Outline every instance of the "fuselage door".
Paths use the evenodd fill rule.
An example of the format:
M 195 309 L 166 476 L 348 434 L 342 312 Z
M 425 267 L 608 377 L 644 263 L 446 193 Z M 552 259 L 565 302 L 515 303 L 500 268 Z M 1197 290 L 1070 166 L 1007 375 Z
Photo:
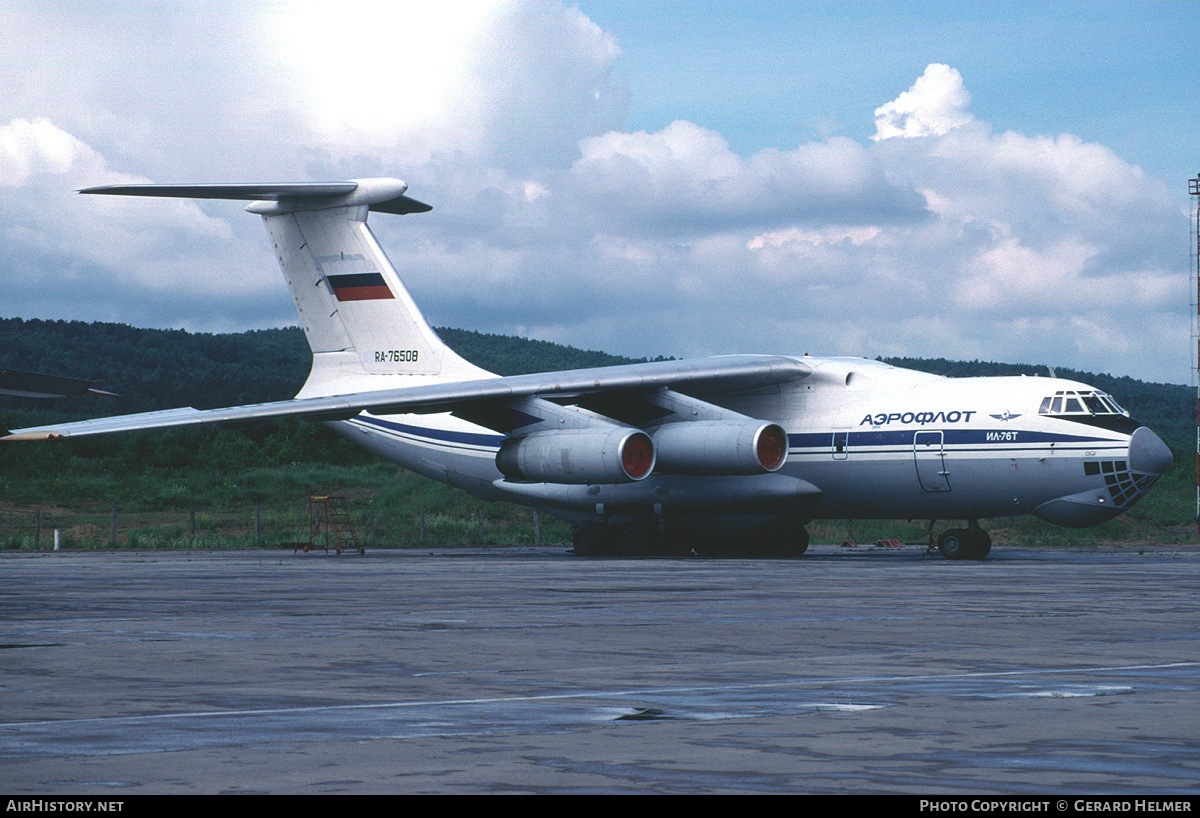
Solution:
M 848 431 L 833 431 L 832 452 L 833 459 L 842 460 L 847 459 L 848 453 Z
M 914 457 L 917 474 L 922 490 L 926 492 L 946 492 L 950 489 L 944 451 L 944 433 L 940 431 L 917 431 L 914 437 Z

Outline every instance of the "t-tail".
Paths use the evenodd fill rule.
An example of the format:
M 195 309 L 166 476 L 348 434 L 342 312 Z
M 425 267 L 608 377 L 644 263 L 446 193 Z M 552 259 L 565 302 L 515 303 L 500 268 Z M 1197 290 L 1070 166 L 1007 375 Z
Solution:
M 448 347 L 426 321 L 366 222 L 370 210 L 399 214 L 428 212 L 432 207 L 404 195 L 408 185 L 398 179 L 379 178 L 315 184 L 165 186 L 161 185 L 104 186 L 85 189 L 83 193 L 189 198 L 251 200 L 247 210 L 262 216 L 285 279 L 288 283 L 313 355 L 312 371 L 297 397 L 319 397 L 431 383 L 485 378 L 491 374 L 467 362 Z

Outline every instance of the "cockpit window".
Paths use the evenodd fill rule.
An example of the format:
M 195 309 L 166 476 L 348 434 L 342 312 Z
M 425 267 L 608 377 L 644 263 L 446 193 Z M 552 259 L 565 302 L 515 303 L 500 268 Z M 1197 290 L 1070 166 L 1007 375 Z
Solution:
M 1111 415 L 1129 416 L 1116 401 L 1106 394 L 1098 391 L 1061 391 L 1043 399 L 1039 411 L 1040 415 L 1088 415 L 1092 416 Z

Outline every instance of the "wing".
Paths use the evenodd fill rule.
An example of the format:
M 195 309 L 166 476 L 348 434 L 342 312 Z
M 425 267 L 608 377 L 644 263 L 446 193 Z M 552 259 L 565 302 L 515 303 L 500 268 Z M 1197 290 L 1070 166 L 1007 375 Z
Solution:
M 0 394 L 24 397 L 47 398 L 75 396 L 87 394 L 112 394 L 94 388 L 92 382 L 60 376 L 43 374 L 10 369 L 0 369 Z
M 278 418 L 298 417 L 310 420 L 345 420 L 364 412 L 388 414 L 460 412 L 474 420 L 491 414 L 478 408 L 505 405 L 522 398 L 544 398 L 557 403 L 577 403 L 618 395 L 663 388 L 694 396 L 742 391 L 798 380 L 811 374 L 811 366 L 800 360 L 781 356 L 737 355 L 681 361 L 658 362 L 443 383 L 208 410 L 186 408 L 89 420 L 14 430 L 1 440 L 39 440 L 196 425 L 250 426 Z

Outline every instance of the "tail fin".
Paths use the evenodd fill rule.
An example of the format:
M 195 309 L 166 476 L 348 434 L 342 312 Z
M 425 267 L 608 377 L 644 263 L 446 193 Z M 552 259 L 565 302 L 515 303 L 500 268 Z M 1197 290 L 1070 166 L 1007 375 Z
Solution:
M 118 186 L 86 189 L 83 193 L 253 200 L 246 210 L 262 215 L 276 255 L 292 294 L 313 355 L 312 371 L 299 397 L 317 397 L 401 386 L 432 380 L 452 381 L 486 377 L 491 374 L 467 362 L 446 346 L 424 319 L 366 222 L 370 210 L 394 213 L 428 212 L 429 206 L 403 195 L 408 186 L 395 179 L 367 179 L 348 182 L 289 185 Z

